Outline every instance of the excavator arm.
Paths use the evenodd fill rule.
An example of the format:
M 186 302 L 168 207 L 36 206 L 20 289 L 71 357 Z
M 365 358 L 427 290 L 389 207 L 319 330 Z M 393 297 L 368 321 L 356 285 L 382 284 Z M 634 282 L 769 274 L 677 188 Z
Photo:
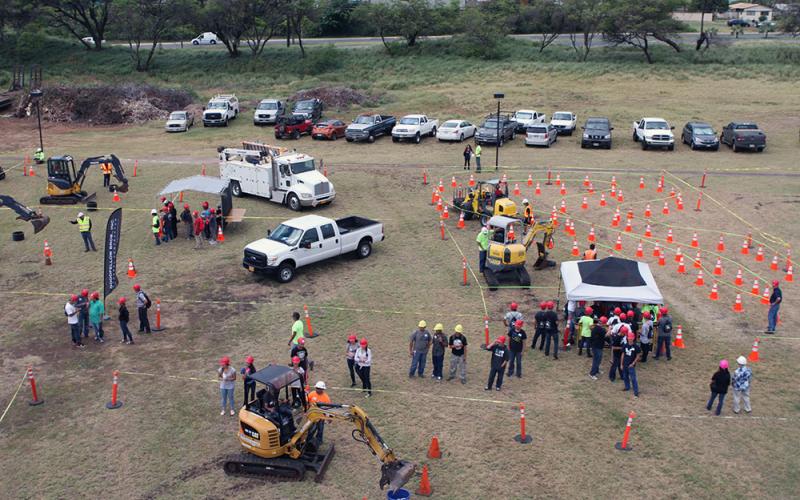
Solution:
M 48 224 L 50 220 L 48 216 L 44 215 L 40 212 L 35 211 L 26 206 L 21 204 L 9 195 L 0 195 L 0 207 L 7 207 L 15 211 L 18 215 L 17 219 L 30 222 L 34 228 L 34 233 L 40 232 Z
M 354 439 L 367 445 L 372 453 L 382 462 L 380 485 L 381 489 L 388 484 L 390 490 L 395 490 L 403 486 L 415 472 L 416 465 L 412 463 L 398 459 L 391 448 L 387 445 L 371 422 L 364 410 L 357 406 L 321 403 L 309 409 L 306 415 L 307 420 L 301 429 L 293 436 L 290 445 L 296 448 L 302 445 L 314 423 L 326 421 L 345 421 L 351 423 L 354 428 L 352 435 Z
M 112 164 L 114 177 L 121 183 L 118 185 L 113 185 L 109 186 L 109 191 L 117 191 L 123 193 L 128 192 L 128 180 L 125 176 L 124 170 L 118 158 L 113 154 L 106 156 L 89 157 L 82 162 L 81 166 L 76 174 L 76 182 L 82 187 L 87 172 L 90 166 L 106 162 Z

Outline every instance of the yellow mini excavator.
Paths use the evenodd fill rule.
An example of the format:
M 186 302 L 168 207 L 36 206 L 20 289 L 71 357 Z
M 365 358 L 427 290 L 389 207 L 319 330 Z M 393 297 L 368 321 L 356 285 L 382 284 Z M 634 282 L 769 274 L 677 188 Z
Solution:
M 128 192 L 128 182 L 119 159 L 112 154 L 107 156 L 98 156 L 85 159 L 76 173 L 74 159 L 70 155 L 50 157 L 47 161 L 48 176 L 47 191 L 47 196 L 40 198 L 40 204 L 57 204 L 61 205 L 83 203 L 90 201 L 95 197 L 96 193 L 88 194 L 82 188 L 89 167 L 103 163 L 111 163 L 113 174 L 120 184 L 112 184 L 108 187 L 110 192 L 117 191 L 123 193 Z
M 382 489 L 388 485 L 391 490 L 396 490 L 405 484 L 415 472 L 415 465 L 397 458 L 392 450 L 383 440 L 362 408 L 341 404 L 320 404 L 303 411 L 302 405 L 293 405 L 289 402 L 291 389 L 302 390 L 302 382 L 298 374 L 286 366 L 271 364 L 248 377 L 259 386 L 265 386 L 256 392 L 256 398 L 248 402 L 240 409 L 238 439 L 245 451 L 226 458 L 223 465 L 225 473 L 233 476 L 258 477 L 299 481 L 304 478 L 306 470 L 314 471 L 316 482 L 322 481 L 326 469 L 334 453 L 334 446 L 330 445 L 325 453 L 321 451 L 321 441 L 318 437 L 319 425 L 327 421 L 345 421 L 353 426 L 352 436 L 357 441 L 363 442 L 382 463 L 380 485 Z
M 517 216 L 517 207 L 515 202 L 508 197 L 508 185 L 499 179 L 493 179 L 485 181 L 478 181 L 476 187 L 460 188 L 455 191 L 453 197 L 453 206 L 464 212 L 464 220 L 480 219 L 481 225 L 485 226 L 492 216 L 500 215 L 513 218 Z
M 531 282 L 530 276 L 525 267 L 528 249 L 538 235 L 543 234 L 542 241 L 536 241 L 538 257 L 532 268 L 539 270 L 549 267 L 555 266 L 555 262 L 548 260 L 548 248 L 552 248 L 552 237 L 554 230 L 552 222 L 543 223 L 536 221 L 525 230 L 522 220 L 503 216 L 495 216 L 490 218 L 487 224 L 491 232 L 484 275 L 490 290 L 495 290 L 504 281 L 512 279 L 522 286 L 530 286 Z

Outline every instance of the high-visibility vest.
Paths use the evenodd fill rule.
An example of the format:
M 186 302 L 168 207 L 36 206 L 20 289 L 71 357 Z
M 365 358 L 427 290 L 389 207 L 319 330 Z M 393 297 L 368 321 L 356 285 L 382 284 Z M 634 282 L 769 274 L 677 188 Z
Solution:
M 42 151 L 38 151 L 34 153 L 34 159 L 37 161 L 43 161 L 44 159 L 44 154 Z
M 594 250 L 589 249 L 584 252 L 584 260 L 592 260 L 596 259 L 596 251 Z
M 525 206 L 524 213 L 524 217 L 527 218 L 532 218 L 533 214 L 533 212 L 532 207 L 528 205 L 529 206 Z
M 77 218 L 77 222 L 78 226 L 80 232 L 86 232 L 90 231 L 91 221 L 90 223 L 90 219 L 88 216 L 84 216 L 81 220 L 81 218 Z
M 112 166 L 110 162 L 104 162 L 100 164 L 102 172 L 105 174 L 110 174 L 112 170 Z
M 152 232 L 155 234 L 159 233 L 160 227 L 160 220 L 158 215 L 153 215 L 152 222 Z

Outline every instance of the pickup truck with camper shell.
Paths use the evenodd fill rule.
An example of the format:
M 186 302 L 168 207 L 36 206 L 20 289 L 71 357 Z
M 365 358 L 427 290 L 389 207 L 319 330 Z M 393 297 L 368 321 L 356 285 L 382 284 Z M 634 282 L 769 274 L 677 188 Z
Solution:
M 234 119 L 238 116 L 240 107 L 238 99 L 235 95 L 229 94 L 221 94 L 213 97 L 203 109 L 203 123 L 204 127 L 213 126 L 223 126 L 227 127 L 229 121 Z

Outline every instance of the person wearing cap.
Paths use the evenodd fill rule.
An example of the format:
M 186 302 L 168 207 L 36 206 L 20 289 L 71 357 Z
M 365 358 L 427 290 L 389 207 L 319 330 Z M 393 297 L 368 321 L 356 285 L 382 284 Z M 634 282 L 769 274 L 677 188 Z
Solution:
M 301 365 L 301 360 L 297 355 L 291 358 L 291 367 L 294 372 L 299 375 L 299 379 L 292 382 L 289 387 L 290 387 L 292 395 L 292 404 L 294 408 L 302 407 L 306 412 L 307 408 L 307 402 L 304 387 L 306 383 L 306 372 Z
M 304 325 L 300 317 L 300 313 L 296 311 L 292 313 L 293 324 L 292 322 L 290 339 L 287 345 L 289 345 L 293 349 L 295 345 L 297 345 L 299 340 L 304 337 Z
M 553 359 L 558 361 L 559 339 L 558 315 L 554 310 L 555 305 L 553 301 L 547 301 L 546 304 L 547 309 L 544 316 L 544 329 L 546 336 L 544 355 L 549 357 L 551 342 L 553 346 Z
M 91 232 L 92 226 L 92 222 L 89 216 L 86 215 L 82 212 L 78 212 L 76 220 L 69 222 L 77 225 L 81 236 L 85 245 L 85 252 L 93 251 L 97 251 L 97 250 L 93 241 Z
M 729 365 L 728 360 L 724 359 L 720 361 L 718 370 L 712 375 L 710 386 L 711 395 L 706 406 L 707 410 L 711 411 L 715 399 L 719 398 L 715 413 L 718 417 L 721 413 L 721 410 L 731 381 L 731 377 L 728 369 Z
M 506 367 L 510 356 L 508 347 L 505 344 L 506 340 L 506 336 L 500 336 L 492 343 L 485 348 L 491 353 L 489 378 L 485 390 L 491 390 L 496 378 L 496 390 L 500 392 Z
M 203 247 L 203 244 L 205 240 L 203 236 L 205 224 L 203 219 L 196 209 L 193 213 L 193 233 L 195 241 L 195 249 L 199 249 Z
M 194 235 L 193 232 L 193 217 L 190 208 L 189 204 L 183 204 L 183 210 L 180 215 L 180 219 L 184 226 L 186 231 L 186 239 L 192 239 Z
M 230 358 L 227 356 L 223 356 L 219 361 L 220 366 L 218 369 L 218 378 L 220 382 L 221 410 L 220 415 L 225 415 L 226 403 L 229 403 L 230 414 L 231 416 L 235 415 L 234 406 L 234 392 L 236 376 L 236 371 L 230 364 Z
M 734 371 L 732 380 L 733 388 L 733 412 L 737 415 L 740 411 L 740 400 L 744 401 L 744 410 L 747 414 L 751 412 L 750 397 L 750 387 L 752 379 L 752 371 L 747 365 L 747 359 L 740 355 L 737 359 L 738 368 Z
M 508 335 L 509 339 L 509 361 L 507 375 L 510 378 L 515 371 L 517 378 L 521 378 L 522 368 L 522 360 L 525 342 L 527 335 L 523 327 L 525 323 L 521 320 L 517 320 L 514 324 Z
M 306 372 L 309 370 L 308 355 L 308 351 L 305 345 L 305 339 L 301 336 L 297 341 L 297 343 L 293 345 L 290 353 L 290 357 L 293 358 L 296 356 L 300 359 L 300 365 Z
M 584 313 L 578 321 L 578 325 L 580 329 L 580 338 L 578 354 L 580 357 L 584 348 L 586 349 L 586 358 L 591 357 L 591 352 L 590 343 L 592 326 L 594 325 L 593 310 L 590 306 L 584 308 Z
M 484 273 L 486 266 L 486 260 L 489 246 L 489 242 L 492 234 L 488 227 L 482 227 L 479 233 L 476 238 L 476 242 L 479 250 L 479 272 Z
M 150 216 L 151 214 L 151 220 L 150 225 L 151 231 L 154 237 L 155 242 L 156 246 L 161 244 L 161 239 L 160 235 L 161 229 L 161 222 L 158 213 L 157 209 L 151 209 Z
M 118 302 L 119 306 L 118 313 L 118 318 L 120 327 L 123 337 L 120 343 L 130 344 L 134 344 L 133 338 L 128 326 L 129 318 L 130 320 L 129 312 L 126 305 L 126 298 L 121 296 Z
M 144 292 L 139 284 L 134 284 L 133 289 L 136 293 L 136 304 L 139 322 L 138 333 L 151 333 L 151 328 L 149 322 L 148 313 L 147 311 L 151 304 L 150 300 L 146 293 Z
M 662 347 L 666 354 L 667 360 L 671 360 L 671 334 L 673 327 L 671 316 L 669 314 L 668 308 L 662 307 L 660 310 L 660 317 L 657 323 L 657 344 L 654 359 L 658 360 L 662 352 Z
M 365 397 L 369 398 L 372 394 L 372 388 L 370 376 L 372 360 L 372 351 L 368 346 L 368 342 L 366 338 L 362 338 L 355 354 L 355 362 L 357 369 L 357 373 L 362 382 L 363 391 L 367 391 Z
M 641 363 L 646 363 L 648 355 L 652 348 L 653 336 L 653 331 L 654 327 L 650 311 L 648 310 L 642 312 L 642 327 L 639 335 L 641 351 L 642 349 Z
M 441 323 L 437 323 L 434 327 L 434 332 L 431 347 L 431 352 L 433 367 L 433 372 L 432 377 L 437 380 L 441 381 L 443 377 L 443 369 L 445 349 L 447 348 L 448 344 L 447 336 L 443 332 L 443 326 Z
M 314 387 L 314 390 L 308 393 L 307 398 L 310 406 L 318 406 L 318 404 L 331 404 L 331 400 L 326 392 L 326 385 L 324 381 L 317 381 Z M 315 428 L 309 434 L 309 439 L 316 440 L 318 446 L 322 443 L 323 439 L 324 429 L 325 424 L 324 420 L 320 420 L 315 424 Z
M 539 303 L 540 310 L 536 312 L 534 317 L 535 327 L 534 335 L 531 346 L 532 350 L 536 348 L 537 340 L 541 339 L 539 342 L 539 350 L 542 351 L 544 347 L 545 339 L 546 335 L 544 326 L 545 322 L 544 318 L 546 311 L 546 300 Z
M 505 314 L 503 319 L 503 323 L 509 333 L 513 330 L 516 321 L 524 321 L 524 317 L 518 310 L 518 306 L 517 302 L 511 302 L 509 306 L 509 310 Z
M 623 337 L 627 328 L 620 321 L 618 317 L 617 320 L 611 327 L 610 341 L 612 353 L 612 363 L 608 374 L 610 382 L 615 382 L 617 374 L 617 372 L 624 381 L 624 375 L 621 361 L 623 345 Z
M 454 334 L 449 337 L 448 342 L 450 349 L 450 368 L 448 381 L 453 380 L 457 371 L 459 372 L 459 376 L 462 384 L 466 384 L 467 340 L 463 333 L 463 325 L 457 324 L 454 328 Z
M 432 342 L 432 334 L 426 329 L 427 325 L 426 321 L 422 320 L 418 324 L 418 328 L 409 336 L 409 356 L 411 359 L 411 363 L 408 376 L 413 377 L 416 371 L 419 377 L 424 377 L 424 371 L 427 359 L 427 354 Z
M 90 326 L 89 315 L 89 289 L 83 289 L 78 297 L 76 304 L 77 310 L 78 308 L 79 329 L 83 334 L 83 338 L 88 338 Z
M 80 348 L 84 347 L 81 340 L 79 317 L 78 319 L 79 311 L 76 305 L 78 299 L 77 295 L 72 294 L 65 305 L 64 310 L 65 316 L 67 317 L 68 325 L 70 329 L 71 339 L 74 347 Z
M 104 342 L 104 333 L 102 325 L 103 321 L 103 317 L 105 312 L 103 303 L 100 299 L 98 292 L 93 292 L 90 299 L 89 306 L 89 320 L 95 333 L 94 341 L 102 343 Z
M 217 243 L 217 224 L 216 213 L 214 208 L 208 208 L 206 212 L 206 221 L 209 244 L 214 245 Z
M 349 373 L 351 381 L 351 388 L 356 386 L 355 373 L 355 355 L 358 348 L 358 340 L 356 335 L 352 334 L 348 336 L 346 347 L 346 359 Z
M 629 391 L 633 387 L 634 398 L 638 398 L 639 394 L 639 389 L 635 366 L 639 360 L 641 355 L 641 350 L 635 341 L 635 334 L 626 326 L 623 331 L 626 337 L 627 343 L 623 346 L 622 365 L 623 380 L 625 384 L 623 391 Z
M 778 319 L 778 314 L 782 300 L 782 292 L 780 288 L 780 284 L 778 280 L 774 280 L 772 284 L 773 288 L 769 301 L 768 320 L 768 326 L 766 332 L 768 334 L 774 334 Z
M 245 360 L 245 366 L 240 369 L 240 374 L 243 375 L 243 383 L 244 395 L 243 400 L 244 404 L 247 404 L 255 399 L 256 389 L 256 381 L 249 377 L 258 371 L 254 365 L 254 360 L 253 356 L 247 356 Z
M 594 243 L 591 243 L 588 249 L 584 251 L 583 258 L 583 260 L 596 260 L 597 256 L 596 247 Z
M 207 240 L 210 240 L 211 236 L 209 222 L 210 213 L 209 208 L 209 203 L 205 200 L 202 204 L 202 211 L 199 213 L 204 222 L 204 235 Z
M 602 356 L 608 334 L 606 329 L 607 319 L 605 316 L 599 318 L 597 322 L 595 322 L 590 331 L 590 339 L 592 358 L 592 364 L 590 369 L 589 376 L 592 380 L 597 380 L 597 376 L 599 372 L 602 360 Z
M 161 229 L 160 234 L 163 242 L 169 242 L 172 238 L 172 229 L 171 214 L 168 206 L 166 202 L 162 208 L 160 217 L 161 225 Z

